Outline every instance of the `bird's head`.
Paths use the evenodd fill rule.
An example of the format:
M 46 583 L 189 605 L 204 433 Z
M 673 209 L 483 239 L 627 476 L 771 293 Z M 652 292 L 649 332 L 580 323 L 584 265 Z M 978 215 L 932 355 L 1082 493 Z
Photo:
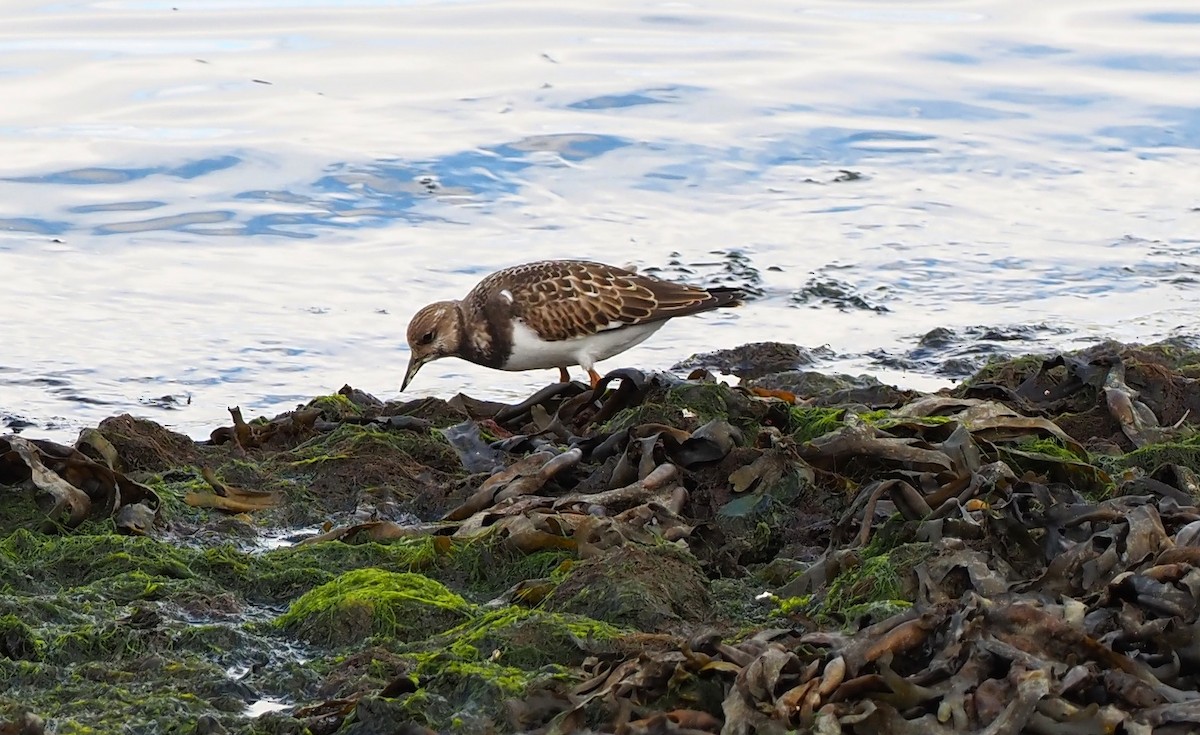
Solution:
M 443 301 L 431 304 L 423 308 L 415 314 L 408 325 L 407 334 L 407 341 L 410 348 L 410 358 L 401 388 L 402 392 L 424 364 L 444 357 L 457 355 L 460 349 L 463 331 L 462 314 L 457 301 Z

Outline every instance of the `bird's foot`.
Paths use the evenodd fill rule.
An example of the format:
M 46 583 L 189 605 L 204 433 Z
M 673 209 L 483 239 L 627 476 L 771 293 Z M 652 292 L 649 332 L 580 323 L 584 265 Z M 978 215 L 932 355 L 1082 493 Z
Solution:
M 591 385 L 593 392 L 597 387 L 602 377 L 593 369 L 588 369 L 588 374 L 590 379 Z
M 559 383 L 567 383 L 571 382 L 571 379 L 568 370 L 564 367 L 559 367 Z

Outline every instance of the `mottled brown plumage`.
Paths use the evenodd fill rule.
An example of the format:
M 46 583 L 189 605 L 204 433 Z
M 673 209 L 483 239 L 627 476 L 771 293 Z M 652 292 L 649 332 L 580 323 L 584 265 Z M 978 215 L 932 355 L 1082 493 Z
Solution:
M 741 294 L 732 295 L 735 289 L 708 289 L 663 280 L 624 269 L 595 262 L 558 260 L 531 263 L 501 270 L 486 277 L 463 300 L 484 312 L 488 303 L 505 290 L 512 294 L 512 303 L 506 305 L 508 314 L 523 321 L 545 341 L 558 341 L 606 330 L 622 325 L 631 325 L 689 315 L 728 303 Z
M 485 366 L 509 370 L 558 367 L 579 364 L 587 370 L 595 383 L 594 362 L 618 353 L 644 340 L 671 318 L 738 304 L 742 294 L 734 288 L 705 288 L 663 280 L 606 264 L 584 261 L 555 260 L 531 263 L 504 269 L 487 276 L 460 301 L 437 302 L 422 309 L 410 322 L 407 335 L 412 354 L 404 386 L 424 363 L 447 356 L 457 356 Z

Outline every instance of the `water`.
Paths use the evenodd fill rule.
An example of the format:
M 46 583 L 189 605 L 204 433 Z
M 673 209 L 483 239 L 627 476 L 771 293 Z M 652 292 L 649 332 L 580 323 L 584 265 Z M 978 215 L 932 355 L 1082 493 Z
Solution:
M 674 322 L 645 344 L 601 365 L 664 368 L 694 352 L 765 338 L 828 346 L 839 356 L 824 367 L 872 372 L 920 388 L 947 381 L 898 361 L 934 326 L 1012 328 L 1026 340 L 1010 349 L 1072 347 L 1104 337 L 1145 341 L 1194 332 L 1197 320 L 1200 206 L 1200 15 L 1186 3 L 996 0 L 897 2 L 510 2 L 363 0 L 28 0 L 0 9 L 0 219 L 0 420 L 30 422 L 29 434 L 70 437 L 78 427 L 124 411 L 144 415 L 198 437 L 227 420 L 226 406 L 269 415 L 346 383 L 394 399 L 407 357 L 403 336 L 409 316 L 427 301 L 460 296 L 491 268 L 541 257 L 589 257 L 620 264 L 715 263 L 696 270 L 705 279 L 736 253 L 761 274 L 764 296 L 743 309 Z M 447 359 L 423 368 L 409 393 L 511 399 L 547 382 L 553 373 L 506 374 Z M 871 308 L 846 308 L 792 297 L 816 282 L 831 282 Z

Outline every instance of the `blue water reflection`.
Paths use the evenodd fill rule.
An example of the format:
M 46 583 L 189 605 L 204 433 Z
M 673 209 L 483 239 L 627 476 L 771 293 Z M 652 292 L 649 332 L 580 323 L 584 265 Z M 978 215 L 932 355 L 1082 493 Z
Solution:
M 135 168 L 98 167 L 60 171 L 31 176 L 5 177 L 0 180 L 21 183 L 63 185 L 110 185 L 128 183 L 156 175 L 160 175 L 182 179 L 192 179 L 236 166 L 241 161 L 238 157 L 229 154 L 187 162 L 176 166 L 162 166 Z
M 403 365 L 405 319 L 423 302 L 460 294 L 489 269 L 521 259 L 578 255 L 651 268 L 673 262 L 673 277 L 728 278 L 731 252 L 757 297 L 747 308 L 666 328 L 626 363 L 663 368 L 690 352 L 756 338 L 829 345 L 848 370 L 872 364 L 863 355 L 906 352 L 914 336 L 938 326 L 1052 324 L 1064 345 L 1102 336 L 1150 339 L 1194 321 L 1196 195 L 1188 177 L 1200 164 L 1200 109 L 1188 97 L 1200 60 L 1192 38 L 1200 13 L 1167 5 L 1066 1 L 1020 13 L 1000 0 L 965 0 L 943 8 L 890 8 L 872 0 L 686 5 L 290 0 L 209 3 L 170 12 L 183 26 L 164 37 L 162 10 L 178 5 L 154 0 L 107 0 L 102 3 L 19 4 L 8 12 L 19 35 L 0 39 L 0 98 L 7 100 L 0 136 L 0 261 L 9 299 L 40 319 L 7 332 L 0 401 L 34 418 L 107 415 L 120 406 L 167 411 L 203 436 L 232 403 L 265 409 L 349 382 L 391 398 Z M 541 379 L 444 362 L 416 390 L 515 397 Z M 810 284 L 835 283 L 848 300 L 887 306 L 843 311 L 820 300 L 795 308 Z

